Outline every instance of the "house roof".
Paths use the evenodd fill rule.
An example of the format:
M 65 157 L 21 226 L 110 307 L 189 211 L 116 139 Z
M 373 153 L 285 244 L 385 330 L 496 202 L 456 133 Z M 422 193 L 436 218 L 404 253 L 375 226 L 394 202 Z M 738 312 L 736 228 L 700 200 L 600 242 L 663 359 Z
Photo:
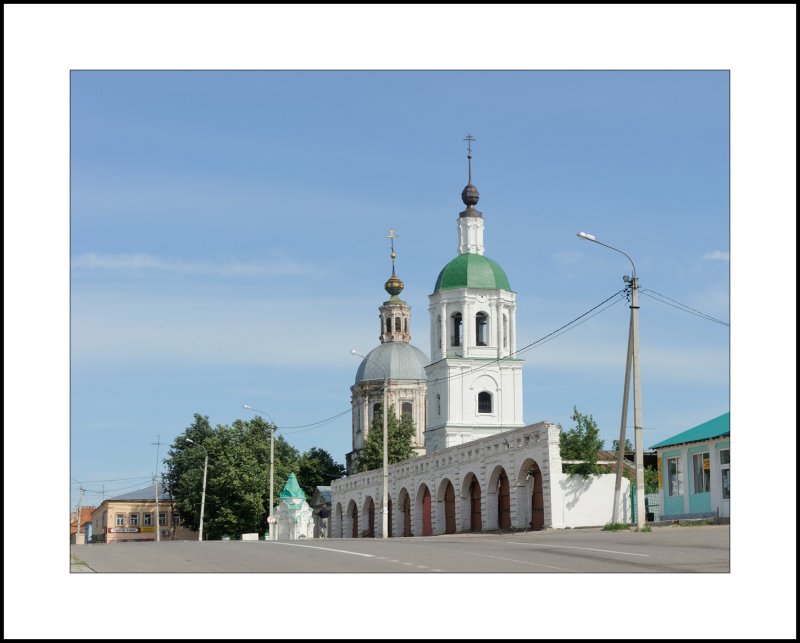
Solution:
M 80 525 L 82 526 L 87 522 L 91 522 L 92 518 L 92 512 L 97 508 L 93 506 L 82 506 L 80 513 Z M 75 513 L 72 513 L 70 520 L 70 533 L 72 534 L 76 533 Z
M 109 498 L 112 501 L 155 501 L 154 487 L 151 484 L 150 486 L 115 497 Z M 170 501 L 172 498 L 170 494 L 166 492 L 164 486 L 159 482 L 159 501 Z
M 692 442 L 697 442 L 730 435 L 730 412 L 727 413 L 685 431 L 652 446 L 651 448 L 659 448 Z

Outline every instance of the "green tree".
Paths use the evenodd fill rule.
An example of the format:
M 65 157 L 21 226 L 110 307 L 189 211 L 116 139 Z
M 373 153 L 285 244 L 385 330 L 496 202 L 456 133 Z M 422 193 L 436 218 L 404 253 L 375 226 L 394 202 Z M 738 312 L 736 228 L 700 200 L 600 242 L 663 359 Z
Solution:
M 626 453 L 630 452 L 634 450 L 634 448 L 632 444 L 628 438 L 625 438 L 625 447 L 624 452 Z M 619 440 L 612 440 L 612 451 L 618 452 Z
M 645 494 L 658 493 L 658 473 L 656 468 L 652 466 L 647 466 L 644 470 L 644 476 Z
M 165 487 L 174 494 L 176 507 L 185 525 L 195 530 L 199 528 L 204 460 L 205 454 L 201 446 L 208 451 L 208 469 L 206 485 L 204 538 L 217 539 L 224 534 L 232 535 L 266 530 L 268 517 L 270 432 L 275 427 L 258 416 L 250 420 L 236 420 L 231 426 L 221 425 L 212 428 L 206 416 L 195 414 L 193 423 L 180 435 L 176 437 L 165 459 L 166 469 L 162 477 Z M 297 469 L 300 453 L 276 433 L 275 444 L 275 498 L 283 487 L 289 474 Z
M 345 466 L 334 461 L 333 457 L 324 449 L 313 447 L 299 458 L 298 468 L 296 473 L 299 484 L 309 498 L 313 495 L 316 485 L 328 486 L 333 479 L 340 477 L 345 474 Z
M 388 463 L 392 464 L 406 460 L 414 456 L 412 441 L 415 434 L 415 427 L 412 419 L 405 415 L 397 419 L 394 404 L 388 408 Z M 357 468 L 359 472 L 383 468 L 383 422 L 382 405 L 378 405 L 370 430 L 367 436 L 364 448 L 360 455 Z
M 565 433 L 560 424 L 560 452 L 562 460 L 578 460 L 582 462 L 575 464 L 563 464 L 564 473 L 587 476 L 599 473 L 601 469 L 597 463 L 598 452 L 603 448 L 604 441 L 599 437 L 599 430 L 592 416 L 581 414 L 574 406 L 571 418 L 577 425 Z

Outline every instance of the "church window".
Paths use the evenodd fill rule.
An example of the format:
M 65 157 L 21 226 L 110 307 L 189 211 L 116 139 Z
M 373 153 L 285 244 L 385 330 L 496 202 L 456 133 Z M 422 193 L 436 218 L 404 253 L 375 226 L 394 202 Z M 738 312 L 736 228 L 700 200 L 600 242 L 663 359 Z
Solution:
M 400 332 L 401 330 L 401 321 L 399 317 L 396 317 L 395 320 L 395 330 L 396 332 Z
M 380 415 L 381 415 L 382 411 L 382 405 L 379 403 L 377 403 L 373 405 L 373 420 Z
M 407 333 L 408 333 L 408 319 L 404 319 L 404 332 Z
M 437 339 L 438 347 L 442 349 L 442 341 L 441 320 L 441 316 L 439 315 L 436 320 L 437 335 Z
M 412 404 L 408 402 L 404 402 L 402 405 L 402 415 L 403 417 L 412 418 Z
M 391 320 L 392 319 L 388 318 L 386 320 L 386 332 L 389 333 L 391 332 Z
M 503 318 L 503 324 L 502 328 L 503 340 L 503 346 L 505 349 L 508 345 L 508 322 L 507 317 L 504 313 Z
M 476 346 L 486 346 L 488 338 L 488 317 L 485 313 L 481 312 L 476 315 Z
M 462 346 L 462 317 L 461 313 L 456 313 L 452 317 L 453 321 L 453 325 L 452 346 Z
M 490 393 L 485 391 L 478 394 L 478 413 L 492 413 L 492 397 Z

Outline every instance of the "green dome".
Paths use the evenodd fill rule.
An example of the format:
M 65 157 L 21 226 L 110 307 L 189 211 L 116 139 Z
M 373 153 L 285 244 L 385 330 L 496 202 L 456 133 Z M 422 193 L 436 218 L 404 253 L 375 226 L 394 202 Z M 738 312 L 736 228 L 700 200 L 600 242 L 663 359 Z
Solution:
M 469 253 L 460 255 L 448 263 L 442 270 L 437 279 L 434 291 L 463 288 L 498 289 L 511 291 L 508 279 L 502 268 L 494 261 L 482 255 Z

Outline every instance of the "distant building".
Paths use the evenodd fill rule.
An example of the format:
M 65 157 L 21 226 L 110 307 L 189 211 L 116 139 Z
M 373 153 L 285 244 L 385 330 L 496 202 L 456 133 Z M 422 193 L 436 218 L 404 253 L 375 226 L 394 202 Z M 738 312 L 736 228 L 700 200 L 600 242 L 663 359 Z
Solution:
M 96 507 L 93 506 L 88 506 L 80 508 L 80 520 L 76 522 L 76 512 L 71 515 L 70 522 L 70 544 L 81 544 L 87 541 L 87 538 L 91 535 L 91 531 L 87 532 L 85 526 L 87 522 L 91 522 L 92 513 Z M 80 532 L 78 529 L 78 525 L 80 525 Z
M 156 507 L 154 486 L 149 486 L 142 489 L 105 500 L 92 512 L 92 524 L 93 542 L 103 542 L 108 543 L 138 541 L 156 541 L 156 529 L 160 529 L 160 540 L 197 540 L 197 533 L 181 525 L 180 515 L 172 509 L 171 496 L 164 490 L 163 485 L 159 485 L 159 497 L 158 510 Z
M 676 435 L 653 446 L 657 453 L 659 489 L 662 502 L 661 520 L 698 517 L 714 514 L 724 521 L 730 520 L 730 412 L 720 416 Z

